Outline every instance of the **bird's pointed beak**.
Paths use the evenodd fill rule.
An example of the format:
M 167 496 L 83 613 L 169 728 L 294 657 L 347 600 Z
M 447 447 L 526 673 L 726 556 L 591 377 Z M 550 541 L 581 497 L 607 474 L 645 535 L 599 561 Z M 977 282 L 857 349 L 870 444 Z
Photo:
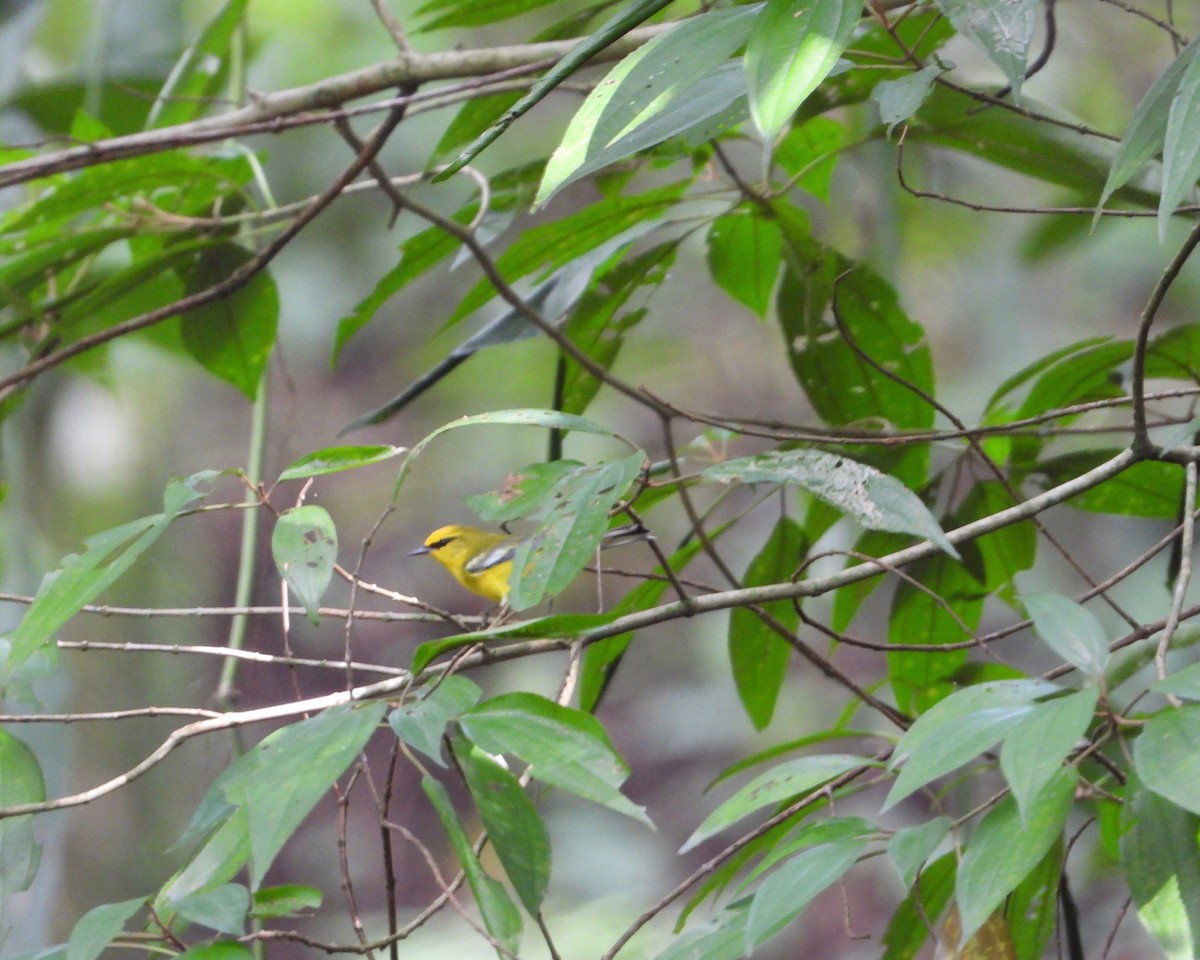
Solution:
M 431 549 L 427 546 L 423 545 L 422 546 L 410 551 L 405 555 L 412 556 L 425 555 L 431 553 Z

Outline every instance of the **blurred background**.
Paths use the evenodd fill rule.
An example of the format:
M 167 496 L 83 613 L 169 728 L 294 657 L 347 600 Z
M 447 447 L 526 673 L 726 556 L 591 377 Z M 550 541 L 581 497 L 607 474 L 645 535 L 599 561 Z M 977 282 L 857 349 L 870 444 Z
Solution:
M 1176 238 L 1159 245 L 1152 220 L 1037 219 L 978 212 L 905 195 L 896 184 L 894 145 L 874 141 L 841 155 L 830 205 L 809 203 L 815 234 L 884 274 L 930 339 L 942 399 L 971 423 L 997 384 L 1037 356 L 1085 337 L 1129 334 Z M 549 912 L 565 955 L 590 955 L 716 848 L 678 857 L 677 847 L 729 788 L 698 802 L 706 786 L 734 759 L 801 735 L 844 703 L 797 662 L 771 727 L 757 734 L 739 706 L 725 656 L 725 617 L 719 614 L 646 632 L 622 666 L 600 717 L 634 771 L 626 790 L 655 819 L 657 833 L 564 795 L 544 797 L 555 853 Z M 25 595 L 87 536 L 158 509 L 169 477 L 246 465 L 252 409 L 243 396 L 178 356 L 142 343 L 117 343 L 106 351 L 108 368 L 84 364 L 39 378 L 1 429 L 3 590 Z M 302 234 L 271 267 L 283 302 L 278 347 L 270 375 L 266 483 L 300 455 L 336 443 L 336 432 L 435 364 L 466 334 L 441 324 L 478 274 L 469 263 L 424 279 L 390 302 L 330 367 L 335 325 L 395 263 L 399 241 L 424 226 L 406 214 L 389 230 L 390 204 L 369 191 L 339 201 Z M 0 142 L 13 147 L 61 136 L 78 107 L 118 129 L 133 129 L 181 50 L 219 4 L 197 0 L 0 0 Z M 33 889 L 17 898 L 2 955 L 60 942 L 92 905 L 151 893 L 180 862 L 170 850 L 206 786 L 229 761 L 231 744 L 210 738 L 188 745 L 140 781 L 91 805 L 38 819 L 44 862 Z M 808 408 L 780 347 L 780 332 L 710 287 L 699 237 L 683 253 L 615 372 L 685 407 L 804 423 Z M 466 615 L 480 609 L 431 562 L 404 556 L 439 524 L 473 520 L 462 498 L 498 488 L 508 473 L 545 456 L 545 434 L 526 427 L 453 430 L 419 459 L 399 507 L 374 538 L 361 573 L 364 579 Z M 1058 50 L 1026 92 L 1104 130 L 1120 132 L 1141 94 L 1173 54 L 1158 32 L 1112 4 L 1060 2 Z M 253 0 L 249 14 L 248 89 L 273 92 L 387 59 L 395 48 L 366 0 Z M 62 670 L 37 690 L 43 712 L 110 710 L 157 704 L 210 706 L 219 667 L 207 657 L 65 651 Z M 387 425 L 360 431 L 349 442 L 411 444 L 465 413 L 550 404 L 554 355 L 547 343 L 532 340 L 479 353 Z M 231 603 L 242 517 L 233 510 L 182 520 L 103 600 L 112 605 L 180 609 Z M 879 859 L 853 870 L 846 895 L 830 889 L 790 934 L 755 954 L 764 958 L 876 956 L 881 920 L 903 892 Z M 176 723 L 164 720 L 24 727 L 19 732 L 42 758 L 51 797 L 99 784 L 142 759 Z M 320 127 L 253 139 L 276 201 L 287 204 L 321 191 L 352 157 L 335 132 Z M 909 149 L 906 173 L 923 187 L 982 202 L 1031 204 L 1080 202 L 956 154 Z M 306 497 L 332 512 L 347 566 L 389 502 L 396 461 L 317 480 Z M 80 616 L 62 633 L 62 640 L 221 645 L 229 632 L 227 617 Z M 272 880 L 317 883 L 333 906 L 338 897 L 333 803 L 329 801 L 272 870 Z M 533 111 L 479 161 L 496 171 L 552 150 L 580 96 L 567 91 Z M 1104 576 L 1104 557 L 1154 543 L 1166 525 L 1092 515 L 1085 529 L 1060 512 L 1057 531 Z M 441 624 L 357 624 L 355 658 L 403 667 L 416 643 L 447 633 Z M 380 924 L 383 895 L 369 799 L 359 798 L 350 843 L 364 909 Z M 421 171 L 452 110 L 407 119 L 381 159 L 392 174 Z M 565 660 L 558 655 L 492 667 L 473 676 L 489 694 L 516 688 L 554 694 Z M 546 18 L 533 14 L 487 30 L 412 35 L 421 51 L 525 42 Z M 405 946 L 409 956 L 486 957 L 487 944 L 450 914 Z M 661 457 L 659 424 L 622 399 L 604 391 L 588 414 Z M 292 698 L 292 679 L 277 670 L 246 666 L 238 675 L 239 706 Z M 300 656 L 340 656 L 343 625 L 293 620 L 291 643 Z M 412 779 L 399 787 L 395 819 L 413 825 L 442 854 L 440 830 Z M 406 910 L 415 912 L 438 891 L 417 851 L 399 844 Z M 1135 613 L 1162 608 L 1162 569 L 1127 581 L 1122 596 Z M 747 522 L 727 553 L 742 570 L 773 521 L 768 513 Z M 1193 265 L 1177 285 L 1160 322 L 1189 318 L 1200 277 Z M 453 184 L 413 187 L 413 195 L 445 212 L 464 202 L 466 188 Z M 281 653 L 280 620 L 261 615 L 250 624 L 249 648 Z M 336 906 L 303 928 L 313 937 L 349 943 L 350 932 Z M 263 541 L 254 602 L 278 604 L 280 583 Z M 856 620 L 851 632 L 878 641 L 888 592 L 879 593 Z M 978 54 L 956 41 L 944 54 L 971 78 L 996 79 Z M 586 460 L 619 452 L 609 441 L 571 436 L 566 455 Z M 594 610 L 594 584 L 582 582 L 555 602 L 555 610 Z M 305 672 L 297 678 L 305 696 L 342 688 L 341 675 Z M 687 525 L 668 510 L 650 517 L 655 534 L 670 546 Z M 725 452 L 698 432 L 677 438 L 699 462 Z M 581 183 L 553 202 L 550 216 L 590 202 L 592 187 Z M 630 957 L 653 953 L 669 930 L 662 925 L 631 948 Z M 654 561 L 635 545 L 612 563 L 644 570 Z M 860 110 L 846 117 L 853 141 L 876 122 Z M 753 175 L 758 149 L 747 142 L 733 156 Z M 240 500 L 237 481 L 223 479 L 216 499 Z M 292 483 L 272 494 L 281 510 L 299 493 Z M 415 3 L 391 4 L 401 23 L 412 22 Z M 859 654 L 843 649 L 836 662 L 852 674 Z M 0 616 L 10 628 L 23 608 L 6 602 Z M 624 589 L 619 577 L 602 584 L 608 603 Z M 1031 577 L 1062 575 L 1049 556 Z M 1154 67 L 1144 75 L 1112 66 L 1126 61 Z M 347 592 L 335 583 L 326 603 L 344 605 Z M 305 948 L 275 946 L 273 956 L 309 955 Z M 718 583 L 702 566 L 689 575 Z M 729 453 L 754 452 L 741 440 Z

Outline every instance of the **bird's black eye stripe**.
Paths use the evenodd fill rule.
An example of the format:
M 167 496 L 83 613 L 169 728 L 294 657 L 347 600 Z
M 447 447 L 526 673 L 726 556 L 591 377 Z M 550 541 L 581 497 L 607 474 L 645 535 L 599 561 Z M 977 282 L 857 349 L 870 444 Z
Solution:
M 433 543 L 428 545 L 430 550 L 437 550 L 443 548 L 457 538 L 452 536 L 443 538 Z

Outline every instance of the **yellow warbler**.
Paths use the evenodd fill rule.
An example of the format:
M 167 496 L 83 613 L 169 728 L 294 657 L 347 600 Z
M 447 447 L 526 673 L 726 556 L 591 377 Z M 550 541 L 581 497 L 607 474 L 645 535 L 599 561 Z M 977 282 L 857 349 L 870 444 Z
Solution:
M 496 603 L 503 603 L 507 599 L 513 559 L 520 539 L 507 534 L 487 531 L 463 525 L 446 525 L 430 533 L 421 547 L 409 552 L 409 556 L 430 555 L 441 564 L 467 589 Z M 638 523 L 610 529 L 605 535 L 602 547 L 651 537 L 650 533 Z

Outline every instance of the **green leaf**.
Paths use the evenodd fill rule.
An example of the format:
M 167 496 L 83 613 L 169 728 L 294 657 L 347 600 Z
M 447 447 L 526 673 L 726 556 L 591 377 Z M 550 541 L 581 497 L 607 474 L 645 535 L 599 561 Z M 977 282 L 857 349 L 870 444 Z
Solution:
M 745 42 L 754 21 L 755 8 L 736 7 L 704 13 L 682 21 L 624 57 L 590 93 L 568 126 L 560 144 L 550 158 L 533 206 L 541 207 L 562 187 L 621 159 L 662 142 L 722 112 L 747 91 L 740 64 L 728 60 Z
M 953 893 L 957 860 L 953 851 L 942 856 L 919 875 L 910 893 L 896 909 L 882 939 L 887 949 L 880 960 L 913 960 L 932 932 L 931 925 L 936 923 Z
M 278 853 L 319 800 L 360 753 L 382 716 L 387 704 L 379 701 L 352 707 L 334 708 L 274 731 L 229 766 L 210 787 L 184 837 L 188 838 L 203 830 L 212 836 L 187 866 L 164 887 L 160 897 L 170 904 L 229 880 L 249 860 L 251 888 L 256 889 Z
M 1200 663 L 1194 663 L 1173 673 L 1151 685 L 1151 689 L 1157 692 L 1165 694 L 1171 694 L 1187 699 L 1200 700 Z
M 620 460 L 594 465 L 581 465 L 562 477 L 536 504 L 528 515 L 540 524 L 533 535 L 520 541 L 514 555 L 508 603 L 515 611 L 525 610 L 565 589 L 593 558 L 609 526 L 609 517 L 615 506 L 625 498 L 645 463 L 645 456 L 640 451 Z
M 520 914 L 502 885 L 484 872 L 456 815 L 449 795 L 443 785 L 427 776 L 422 779 L 422 787 L 432 803 L 450 839 L 489 934 L 510 954 L 516 953 L 522 929 Z
M 547 830 L 536 808 L 515 776 L 494 759 L 467 741 L 459 738 L 455 745 L 455 754 L 493 848 L 519 898 L 531 916 L 538 917 L 548 885 L 550 874 L 550 842 Z
M 889 138 L 896 125 L 909 119 L 920 107 L 930 93 L 934 82 L 946 69 L 941 63 L 931 63 L 923 68 L 893 80 L 886 80 L 877 84 L 871 94 L 871 99 L 878 104 L 881 122 L 887 125 Z
M 35 838 L 32 815 L 0 819 L 0 929 L 6 928 L 6 909 L 13 895 L 28 889 L 35 878 L 40 860 L 41 846 Z M 43 802 L 47 797 L 41 768 L 36 756 L 23 741 L 0 727 L 0 809 L 22 804 Z
M 506 639 L 545 638 L 568 638 L 581 635 L 612 623 L 619 615 L 614 611 L 602 614 L 565 614 L 534 618 L 496 627 L 432 641 L 422 644 L 414 651 L 411 669 L 414 674 L 420 673 L 426 666 L 443 653 L 481 642 Z
M 753 611 L 739 607 L 730 612 L 728 643 L 731 667 L 740 699 L 756 729 L 763 730 L 769 725 L 786 673 L 791 647 Z M 807 554 L 809 543 L 803 529 L 790 518 L 782 517 L 757 555 L 751 561 L 742 580 L 743 588 L 787 581 L 797 570 Z M 790 631 L 795 631 L 799 616 L 790 600 L 767 605 L 765 609 Z
M 358 302 L 351 313 L 341 318 L 338 323 L 331 355 L 331 366 L 335 366 L 349 340 L 368 323 L 386 301 L 451 254 L 461 249 L 461 241 L 440 227 L 429 227 L 404 241 L 400 246 L 401 257 L 396 266 L 380 279 L 370 294 Z M 479 206 L 474 203 L 457 211 L 451 218 L 460 225 L 471 222 Z
M 888 643 L 948 644 L 970 640 L 982 614 L 984 592 L 967 567 L 942 553 L 918 561 L 907 568 L 910 578 L 901 583 L 893 596 L 888 626 Z M 899 708 L 911 714 L 923 712 L 951 692 L 951 682 L 968 659 L 966 649 L 927 651 L 899 649 L 887 655 L 889 680 Z
M 316 888 L 299 885 L 283 885 L 259 890 L 253 896 L 253 901 L 250 911 L 250 916 L 257 919 L 272 919 L 281 917 L 302 915 L 306 911 L 314 910 L 320 907 L 323 900 L 323 892 Z
M 917 392 L 892 380 L 854 351 L 840 331 L 832 310 L 835 296 L 838 311 L 852 341 L 876 363 L 926 394 L 935 392 L 932 360 L 922 327 L 904 314 L 895 290 L 875 272 L 814 241 L 791 209 L 778 203 L 773 207 L 784 236 L 785 270 L 774 300 L 794 373 L 820 418 L 833 425 L 866 424 L 880 428 L 886 424 L 903 429 L 925 429 L 933 425 L 934 409 Z
M 1158 230 L 1160 242 L 1164 239 L 1169 220 L 1186 195 L 1195 188 L 1197 179 L 1200 175 L 1200 60 L 1193 58 L 1184 70 L 1170 104 L 1163 150 L 1163 187 L 1158 210 Z
M 426 18 L 418 26 L 419 31 L 426 32 L 448 28 L 458 29 L 481 26 L 506 20 L 552 4 L 555 0 L 493 0 L 483 5 L 474 0 L 430 0 L 416 9 L 416 16 Z
M 824 754 L 798 758 L 781 763 L 754 778 L 714 810 L 691 835 L 680 849 L 681 853 L 686 852 L 745 817 L 764 808 L 804 794 L 832 779 L 855 768 L 874 765 L 870 759 L 851 755 Z
M 1163 149 L 1171 109 L 1182 79 L 1193 63 L 1200 48 L 1200 39 L 1196 39 L 1182 50 L 1168 68 L 1162 73 L 1140 101 L 1126 129 L 1117 152 L 1114 157 L 1097 206 L 1099 212 L 1112 194 L 1133 179 L 1151 158 Z
M 1005 908 L 1006 931 L 1012 942 L 1012 960 L 1042 960 L 1051 937 L 1055 930 L 1065 845 L 1060 838 L 1035 867 L 1008 897 Z
M 937 848 L 948 835 L 953 824 L 946 816 L 940 816 L 918 826 L 897 830 L 888 843 L 887 849 L 889 857 L 900 876 L 901 882 L 906 889 L 912 886 L 917 874 Z
M 751 113 L 758 128 L 768 142 L 774 140 L 803 102 L 829 74 L 845 49 L 862 15 L 862 6 L 852 0 L 768 0 L 756 18 L 747 44 L 745 66 L 749 87 Z
M 1007 110 L 979 109 L 979 102 L 969 92 L 951 89 L 944 85 L 936 85 L 910 123 L 906 142 L 929 142 L 978 157 L 991 164 L 1031 176 L 1039 181 L 1094 195 L 1103 184 L 1115 151 L 1108 142 L 1080 136 L 1075 130 L 1044 121 L 1041 117 Z M 1151 208 L 1157 204 L 1158 194 L 1142 187 L 1123 186 L 1118 195 L 1120 199 Z M 1051 108 L 1044 108 L 1025 97 L 1025 105 L 1037 114 L 1058 112 Z
M 882 808 L 885 811 L 926 784 L 970 761 L 993 746 L 1014 726 L 1033 711 L 1032 701 L 1062 691 L 1047 681 L 1029 679 L 992 681 L 971 686 L 948 696 L 919 717 L 895 748 L 890 765 L 903 767 Z
M 1135 767 L 1141 780 L 1146 786 L 1192 813 L 1200 813 L 1200 792 L 1195 788 L 1200 781 L 1200 705 L 1178 708 L 1167 708 L 1149 720 L 1134 743 L 1133 758 Z
M 10 644 L 8 656 L 0 669 L 0 686 L 15 677 L 20 666 L 52 642 L 53 635 L 85 605 L 89 603 L 122 576 L 132 565 L 161 535 L 181 511 L 207 494 L 202 488 L 216 475 L 215 471 L 203 471 L 185 479 L 173 479 L 164 492 L 164 512 L 126 523 L 85 540 L 85 552 L 65 557 L 60 568 L 44 577 L 33 602 L 20 623 L 8 637 Z
M 1142 923 L 1157 940 L 1169 960 L 1193 960 L 1200 945 L 1200 846 L 1197 841 L 1198 819 L 1156 793 L 1142 787 L 1135 779 L 1127 787 L 1122 812 L 1120 851 L 1121 862 Z
M 539 80 L 530 91 L 500 117 L 498 121 L 468 146 L 449 166 L 434 178 L 435 182 L 446 179 L 464 166 L 506 131 L 512 123 L 544 98 L 556 87 L 594 56 L 669 4 L 672 0 L 635 0 L 631 4 L 578 44 Z
M 450 721 L 476 704 L 482 695 L 480 688 L 470 680 L 461 676 L 448 676 L 430 690 L 424 697 L 404 702 L 387 716 L 390 726 L 402 741 L 423 753 L 438 765 L 445 766 L 441 753 L 442 738 Z
M 1168 520 L 1174 520 L 1184 492 L 1184 472 L 1180 465 L 1162 462 L 1144 462 L 1134 464 L 1116 476 L 1087 490 L 1067 502 L 1070 507 L 1092 512 Z M 1117 451 L 1113 449 L 1094 449 L 1038 461 L 1034 470 L 1053 485 L 1079 475 L 1107 460 Z
M 249 890 L 244 885 L 232 883 L 219 885 L 173 902 L 174 909 L 181 916 L 190 921 L 231 936 L 241 936 L 245 931 L 246 920 L 250 907 L 251 898 Z
M 981 821 L 971 839 L 958 870 L 956 886 L 956 898 L 962 922 L 962 940 L 967 941 L 1042 859 L 1061 835 L 1072 804 L 1077 777 L 1073 769 L 1064 769 L 1055 775 L 1033 802 L 1028 819 L 1023 824 L 1012 796 L 1003 798 Z
M 789 181 L 825 203 L 829 203 L 832 178 L 839 154 L 848 144 L 847 130 L 842 124 L 823 116 L 816 116 L 791 128 L 776 144 L 773 159 L 777 166 L 787 173 Z
M 1033 801 L 1062 766 L 1064 760 L 1085 734 L 1092 720 L 1099 693 L 1098 687 L 1089 687 L 1066 696 L 1036 703 L 1031 713 L 1015 725 L 1005 736 L 1000 755 L 1002 771 L 1013 792 L 1023 823 L 1031 816 Z
M 77 922 L 67 942 L 66 960 L 94 960 L 100 956 L 116 936 L 123 931 L 126 923 L 146 902 L 145 897 L 98 906 L 90 910 Z
M 670 240 L 633 257 L 623 260 L 611 269 L 599 273 L 568 317 L 563 329 L 564 335 L 602 368 L 610 370 L 622 348 L 627 334 L 644 319 L 648 311 L 645 306 L 622 311 L 633 297 L 647 287 L 658 288 L 665 282 L 679 247 L 679 240 Z M 599 379 L 583 369 L 575 360 L 567 358 L 563 380 L 561 408 L 564 412 L 582 414 L 603 386 Z
M 223 941 L 193 947 L 175 956 L 175 960 L 254 960 L 254 955 L 248 946 L 235 942 Z
M 711 921 L 677 938 L 663 951 L 655 956 L 654 960 L 741 960 L 745 955 L 745 933 L 750 900 L 746 898 L 731 905 L 723 910 Z
M 744 305 L 761 317 L 765 317 L 780 268 L 782 252 L 782 239 L 777 225 L 772 221 L 745 210 L 715 219 L 709 231 L 707 247 L 708 266 L 714 281 L 731 297 Z
M 746 954 L 778 932 L 798 915 L 821 892 L 838 880 L 855 863 L 867 841 L 866 837 L 842 842 L 825 844 L 806 850 L 788 860 L 766 879 L 755 894 L 746 920 L 745 941 Z
M 151 109 L 147 124 L 147 128 L 163 128 L 177 125 L 194 119 L 206 109 L 209 99 L 216 94 L 228 73 L 232 39 L 242 20 L 248 0 L 226 0 L 224 6 L 213 15 L 195 39 L 185 50 L 171 71 Z
M 541 270 L 543 277 L 604 246 L 610 253 L 650 232 L 668 219 L 679 216 L 681 198 L 687 185 L 685 181 L 651 189 L 631 196 L 610 196 L 561 218 L 525 229 L 496 260 L 496 267 L 510 284 Z M 471 288 L 448 319 L 447 326 L 453 325 L 495 298 L 496 290 L 486 276 Z
M 329 474 L 382 462 L 406 452 L 408 448 L 389 445 L 360 445 L 327 447 L 308 454 L 296 460 L 280 474 L 279 481 L 302 479 L 314 476 Z
M 273 280 L 265 270 L 259 270 L 245 285 L 213 302 L 184 313 L 180 318 L 184 345 L 195 359 L 209 372 L 232 385 L 253 401 L 274 344 L 279 314 L 279 296 Z M 206 249 L 181 275 L 187 295 L 198 293 L 226 280 L 232 274 L 246 265 L 254 257 L 250 252 L 232 243 L 224 243 Z
M 1004 73 L 1015 97 L 1019 96 L 1025 71 L 1029 48 L 1038 22 L 1040 0 L 937 0 L 937 6 L 948 18 L 959 33 L 975 42 Z
M 1101 677 L 1109 659 L 1109 641 L 1103 626 L 1090 610 L 1059 594 L 1044 593 L 1022 597 L 1022 602 L 1033 621 L 1034 629 L 1054 652 L 1093 679 Z
M 324 508 L 313 504 L 306 504 L 286 511 L 277 519 L 272 536 L 272 554 L 278 571 L 305 608 L 311 623 L 317 625 L 321 597 L 331 581 L 337 557 L 337 533 L 332 519 Z
M 897 480 L 871 467 L 842 456 L 811 449 L 785 451 L 770 451 L 754 456 L 725 461 L 706 468 L 701 474 L 703 479 L 716 482 L 749 484 L 762 483 L 795 484 L 835 507 L 866 528 L 911 534 L 929 540 L 955 558 L 958 553 L 946 538 L 936 520 L 918 497 Z
M 464 713 L 458 719 L 459 725 L 470 740 L 489 753 L 515 755 L 527 763 L 536 779 L 590 800 L 652 826 L 643 808 L 632 803 L 618 789 L 628 775 L 628 767 L 616 752 L 599 722 L 589 714 L 559 705 L 545 698 L 530 693 L 513 693 L 495 697 Z

